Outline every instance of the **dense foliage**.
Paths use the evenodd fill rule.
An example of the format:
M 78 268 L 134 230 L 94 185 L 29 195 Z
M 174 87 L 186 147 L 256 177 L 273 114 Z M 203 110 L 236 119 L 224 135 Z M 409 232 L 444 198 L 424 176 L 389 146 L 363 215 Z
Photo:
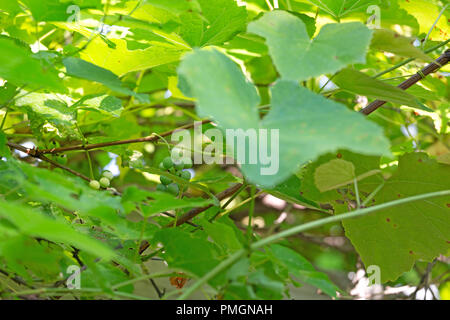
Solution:
M 448 42 L 450 14 L 446 0 L 133 0 L 0 0 L 0 299 L 149 299 L 195 298 L 212 299 L 355 298 L 413 298 L 421 296 L 449 299 L 450 205 L 449 65 L 438 65 L 438 69 L 404 92 L 396 86 L 444 53 Z M 205 155 L 224 160 L 238 151 L 210 132 L 251 131 L 261 143 L 265 132 L 276 132 L 277 139 L 268 142 L 277 161 L 276 173 L 266 174 L 268 161 L 245 162 L 253 156 L 251 148 L 246 148 L 241 162 L 205 161 Z M 171 139 L 172 133 L 187 131 L 200 148 L 183 150 Z M 388 102 L 366 117 L 359 111 L 376 98 Z M 174 150 L 185 154 L 179 163 L 172 158 Z

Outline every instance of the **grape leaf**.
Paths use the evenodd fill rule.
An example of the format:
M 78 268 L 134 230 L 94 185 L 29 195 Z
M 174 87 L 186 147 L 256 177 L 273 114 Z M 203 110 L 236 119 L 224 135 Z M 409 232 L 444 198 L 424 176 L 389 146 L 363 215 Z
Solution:
M 249 23 L 247 31 L 265 37 L 271 55 L 277 68 L 283 79 L 303 81 L 309 78 L 327 73 L 333 73 L 352 63 L 364 63 L 372 32 L 365 26 L 359 22 L 336 24 L 328 24 L 324 26 L 313 40 L 309 38 L 305 24 L 302 20 L 293 15 L 283 11 L 273 11 L 263 15 L 259 20 Z
M 412 44 L 414 42 L 412 39 L 402 36 L 398 34 L 393 31 L 384 29 L 378 29 L 374 31 L 372 40 L 370 46 L 372 49 L 389 52 L 405 57 L 413 58 L 417 58 L 429 62 L 433 60 L 421 50 Z
M 81 78 L 100 83 L 106 86 L 112 90 L 123 94 L 135 96 L 136 97 L 143 102 L 148 102 L 146 95 L 141 94 L 137 94 L 133 91 L 123 86 L 123 85 L 118 76 L 110 71 L 78 58 L 69 57 L 63 59 L 63 63 L 66 68 L 67 73 L 71 76 Z
M 164 252 L 164 258 L 170 267 L 182 270 L 198 277 L 202 276 L 219 264 L 220 260 L 214 244 L 206 240 L 196 237 L 195 234 L 186 232 L 182 230 L 172 228 L 168 228 L 162 230 L 155 234 L 154 240 L 161 242 L 165 249 Z M 223 281 L 223 274 L 210 280 L 210 283 L 217 284 Z
M 272 258 L 287 269 L 289 273 L 296 277 L 302 282 L 310 284 L 324 291 L 328 296 L 336 297 L 336 292 L 340 290 L 333 284 L 326 274 L 315 270 L 311 263 L 298 253 L 289 248 L 276 244 L 270 246 L 270 251 Z
M 71 106 L 73 108 L 75 107 L 79 109 L 86 109 L 93 110 L 118 117 L 120 116 L 123 109 L 122 102 L 119 98 L 112 96 L 105 95 L 101 94 L 91 94 L 93 95 L 88 95 L 84 97 Z
M 20 7 L 16 0 L 0 0 L 0 9 L 10 13 L 14 15 L 19 12 L 21 11 Z
M 135 207 L 135 203 L 146 201 L 148 205 L 142 206 L 142 211 L 145 217 L 147 217 L 164 211 L 185 208 L 189 208 L 206 206 L 214 203 L 214 199 L 192 198 L 184 198 L 180 199 L 171 194 L 162 192 L 150 192 L 133 187 L 130 187 L 125 190 L 122 201 L 128 212 Z
M 55 70 L 47 67 L 43 67 L 38 59 L 33 58 L 30 50 L 19 45 L 12 39 L 1 36 L 0 39 L 0 50 L 2 53 L 0 56 L 0 77 L 11 82 L 17 86 L 27 85 L 34 89 L 41 88 L 47 88 L 52 89 L 58 92 L 64 92 L 65 90 Z
M 360 10 L 364 10 L 371 5 L 375 5 L 379 3 L 379 1 L 369 0 L 307 0 L 317 6 L 321 9 L 327 12 L 336 18 L 340 18 L 344 16 L 349 13 Z
M 448 197 L 437 197 L 403 204 L 356 219 L 342 221 L 347 236 L 352 242 L 366 266 L 377 265 L 381 268 L 381 280 L 384 282 L 397 279 L 402 273 L 409 271 L 417 260 L 424 260 L 430 262 L 441 254 L 446 254 L 450 248 L 450 228 L 449 201 Z M 386 181 L 385 185 L 375 196 L 374 205 L 381 204 L 398 199 L 431 192 L 450 189 L 450 166 L 438 163 L 434 160 L 430 159 L 423 153 L 412 153 L 402 156 L 399 160 L 398 170 L 391 178 Z
M 149 42 L 150 47 L 143 49 L 128 50 L 127 41 L 122 39 L 108 39 L 108 44 L 99 37 L 94 36 L 84 50 L 80 52 L 80 56 L 83 60 L 91 63 L 99 67 L 106 69 L 119 76 L 122 76 L 129 72 L 138 71 L 154 67 L 172 62 L 178 61 L 183 53 L 189 50 L 188 46 L 181 44 L 175 45 L 167 42 L 153 41 Z M 68 30 L 77 32 L 89 39 L 96 34 L 92 31 L 76 24 L 58 22 L 54 25 Z M 79 44 L 82 46 L 87 43 L 87 40 Z
M 236 226 L 232 220 L 228 217 L 223 217 L 217 221 L 211 223 L 205 219 L 206 220 L 199 223 L 205 231 L 211 238 L 218 245 L 227 253 L 242 249 L 243 245 L 242 233 Z
M 421 109 L 426 111 L 433 112 L 433 110 L 420 103 L 417 98 L 399 88 L 390 85 L 384 82 L 370 77 L 359 71 L 349 68 L 345 68 L 338 73 L 333 79 L 333 82 L 341 88 L 350 92 L 398 104 L 409 106 L 413 108 Z
M 319 166 L 315 171 L 314 176 L 315 184 L 321 192 L 332 190 L 340 186 L 349 184 L 354 180 L 355 176 L 355 168 L 352 162 L 340 159 L 335 159 Z
M 247 81 L 238 67 L 228 58 L 216 50 L 204 49 L 187 55 L 178 69 L 180 76 L 188 82 L 189 89 L 198 100 L 197 109 L 200 115 L 212 117 L 224 129 L 253 129 L 257 138 L 260 129 L 268 129 L 269 133 L 279 132 L 279 142 L 272 146 L 279 149 L 279 154 L 273 150 L 275 158 L 271 169 L 261 163 L 253 164 L 242 164 L 242 169 L 249 180 L 267 187 L 280 183 L 297 170 L 299 165 L 315 158 L 323 153 L 345 147 L 357 152 L 372 154 L 389 153 L 388 143 L 379 127 L 366 119 L 362 115 L 347 109 L 343 106 L 319 96 L 291 81 L 278 81 L 272 89 L 272 109 L 260 123 L 257 106 L 259 99 L 255 87 Z M 248 154 L 250 148 L 247 148 L 245 159 L 249 159 Z M 280 169 L 274 173 L 269 170 Z M 242 137 L 245 133 L 236 133 Z
M 8 220 L 14 225 L 24 234 L 35 237 L 40 237 L 50 241 L 67 243 L 101 258 L 108 260 L 114 257 L 114 252 L 109 248 L 100 242 L 78 232 L 67 224 L 50 218 L 35 210 L 16 204 L 0 200 L 0 216 Z
M 441 8 L 434 1 L 428 0 L 402 1 L 396 0 L 400 8 L 405 10 L 417 19 L 419 26 L 419 30 L 420 34 L 425 35 L 430 31 L 430 27 L 434 26 L 429 36 L 428 40 L 439 41 L 444 41 L 449 38 L 450 30 L 448 19 L 445 15 L 438 20 L 436 20 L 440 14 Z M 436 23 L 435 27 L 434 25 L 435 21 Z
M 357 181 L 364 179 L 375 174 L 380 173 L 380 170 L 376 169 L 371 170 L 362 174 L 358 176 L 355 175 L 355 167 L 352 162 L 340 159 L 333 159 L 326 163 L 321 165 L 315 169 L 314 176 L 314 181 L 316 186 L 319 190 L 321 192 L 337 189 L 337 188 L 351 184 L 356 180 Z
M 3 132 L 3 131 L 0 130 L 0 159 L 3 157 L 8 157 L 11 155 L 8 146 L 6 145 L 7 141 L 6 136 Z
M 60 1 L 50 0 L 21 0 L 28 8 L 32 12 L 33 18 L 37 21 L 64 21 L 68 19 L 71 14 L 66 12 L 66 11 L 70 3 L 61 3 Z
M 367 190 L 370 192 L 383 182 L 383 179 L 378 175 L 374 176 L 370 174 L 379 170 L 380 164 L 380 157 L 359 154 L 344 150 L 338 150 L 335 152 L 322 155 L 316 160 L 305 167 L 301 173 L 301 185 L 300 190 L 304 197 L 322 203 L 327 203 L 331 204 L 336 208 L 336 200 L 343 200 L 342 194 L 338 190 L 334 189 L 322 192 L 316 187 L 315 176 L 317 168 L 334 160 L 342 160 L 353 164 L 355 171 L 355 175 L 358 177 L 367 177 L 357 183 L 361 192 Z M 347 211 L 346 206 L 344 211 Z
M 274 189 L 268 189 L 264 191 L 286 201 L 299 204 L 300 205 L 312 208 L 320 209 L 320 206 L 315 202 L 305 198 L 300 190 L 301 186 L 301 181 L 297 175 L 293 175 L 287 179 L 273 188 Z
M 191 10 L 180 15 L 180 19 L 182 22 L 180 29 L 180 35 L 193 47 L 198 47 L 216 44 L 220 44 L 231 38 L 237 33 L 245 30 L 247 15 L 245 7 L 239 7 L 235 0 L 217 0 L 213 2 L 209 0 L 197 0 L 200 7 L 200 13 Z

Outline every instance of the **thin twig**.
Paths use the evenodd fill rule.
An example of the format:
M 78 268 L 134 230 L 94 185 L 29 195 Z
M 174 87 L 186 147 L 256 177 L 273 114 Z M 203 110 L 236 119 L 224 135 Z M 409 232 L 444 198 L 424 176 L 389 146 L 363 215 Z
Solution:
M 435 72 L 450 61 L 450 50 L 446 50 L 444 54 L 443 54 L 437 59 L 433 63 L 429 64 L 420 71 L 397 86 L 404 91 L 424 78 L 429 74 Z M 362 114 L 367 115 L 373 112 L 381 106 L 387 102 L 380 100 L 375 100 L 367 106 L 360 111 Z
M 92 180 L 88 177 L 70 168 L 60 164 L 59 163 L 48 158 L 39 152 L 35 149 L 30 149 L 23 146 L 11 142 L 7 142 L 7 145 L 11 148 L 21 151 L 33 157 L 49 163 L 56 167 L 64 170 L 80 178 L 89 182 Z
M 149 136 L 140 138 L 123 140 L 104 142 L 103 143 L 80 145 L 65 147 L 55 148 L 51 149 L 37 150 L 38 153 L 43 154 L 56 154 L 65 152 L 69 151 L 82 150 L 89 150 L 102 148 L 120 145 L 146 142 L 150 142 L 158 140 L 162 137 L 165 137 L 170 135 L 174 132 L 179 130 L 191 128 L 197 124 L 195 122 L 190 124 L 189 124 L 157 135 L 153 134 Z M 201 124 L 209 123 L 212 120 L 202 120 Z

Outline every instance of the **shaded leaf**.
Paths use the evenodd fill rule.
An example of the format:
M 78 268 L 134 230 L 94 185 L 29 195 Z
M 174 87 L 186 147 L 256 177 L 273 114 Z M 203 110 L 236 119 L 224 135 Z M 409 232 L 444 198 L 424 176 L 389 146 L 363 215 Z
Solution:
M 411 202 L 380 211 L 357 219 L 342 221 L 347 235 L 360 255 L 366 267 L 377 264 L 381 269 L 381 280 L 384 282 L 397 279 L 402 273 L 409 271 L 417 260 L 424 260 L 430 262 L 441 254 L 446 254 L 450 248 L 450 226 L 449 203 L 448 197 L 437 197 L 429 199 Z M 450 166 L 438 163 L 434 160 L 430 159 L 423 153 L 413 153 L 402 156 L 399 161 L 398 171 L 391 178 L 386 181 L 385 185 L 376 195 L 374 205 L 382 204 L 387 202 L 420 194 L 450 189 Z
M 381 81 L 372 78 L 354 69 L 347 68 L 342 70 L 333 78 L 333 82 L 341 88 L 349 91 L 358 94 L 394 103 L 407 105 L 411 107 L 428 111 L 433 111 L 418 101 L 418 99 L 405 91 Z
M 16 44 L 13 40 L 4 37 L 0 37 L 0 50 L 2 53 L 0 56 L 0 77 L 4 78 L 17 86 L 27 85 L 33 88 L 47 88 L 52 89 L 58 92 L 62 92 L 66 90 L 61 84 L 61 82 L 55 70 L 47 67 L 42 66 L 39 60 L 33 58 L 31 52 L 25 48 Z

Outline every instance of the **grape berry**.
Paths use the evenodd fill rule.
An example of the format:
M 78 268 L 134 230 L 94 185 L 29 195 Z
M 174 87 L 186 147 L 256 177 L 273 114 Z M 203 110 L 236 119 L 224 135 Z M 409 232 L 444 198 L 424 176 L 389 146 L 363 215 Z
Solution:
M 163 170 L 167 171 L 170 173 L 180 177 L 184 180 L 189 181 L 191 178 L 191 174 L 188 170 L 184 171 L 184 169 L 192 168 L 193 164 L 191 159 L 189 158 L 182 159 L 180 162 L 175 163 L 170 157 L 165 157 L 159 166 Z M 157 191 L 168 192 L 176 196 L 180 194 L 180 186 L 169 178 L 161 174 L 160 179 L 161 184 L 158 184 L 156 189 Z
M 110 186 L 110 182 L 114 177 L 114 176 L 111 172 L 106 170 L 102 173 L 102 177 L 98 180 L 91 180 L 89 184 L 89 185 L 92 189 L 99 190 L 101 187 L 106 189 L 107 188 Z

